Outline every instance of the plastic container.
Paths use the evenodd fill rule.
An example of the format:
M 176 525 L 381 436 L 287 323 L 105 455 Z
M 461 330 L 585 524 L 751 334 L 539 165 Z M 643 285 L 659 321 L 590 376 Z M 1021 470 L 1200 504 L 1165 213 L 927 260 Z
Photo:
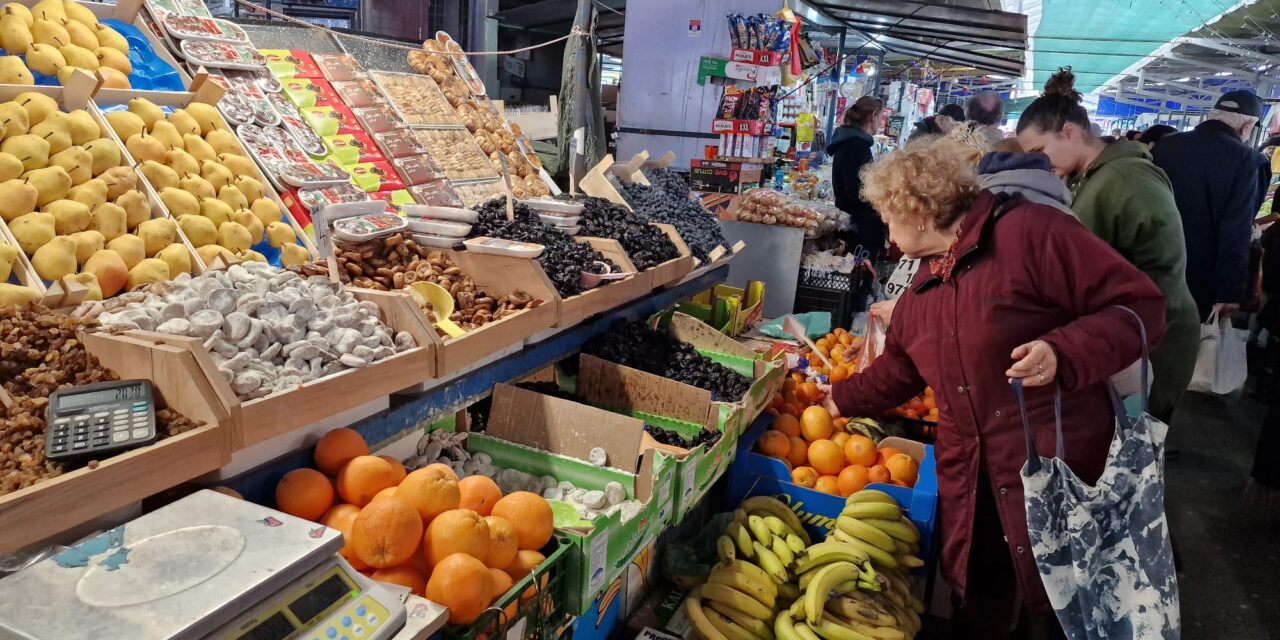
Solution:
M 166 33 L 179 40 L 190 40 L 220 42 L 225 42 L 235 44 L 249 44 L 249 38 L 245 31 L 237 25 L 226 20 L 215 18 L 203 18 L 174 14 L 170 14 L 165 16 L 161 24 Z
M 471 231 L 472 225 L 463 223 L 437 219 L 415 217 L 406 219 L 409 229 L 415 232 L 460 240 L 465 238 Z
M 539 198 L 531 199 L 519 199 L 520 203 L 543 214 L 566 216 L 580 216 L 586 207 L 581 203 Z
M 545 249 L 543 245 L 519 242 L 485 236 L 466 240 L 464 243 L 467 249 L 476 253 L 483 253 L 530 259 L 538 258 Z
M 180 45 L 183 56 L 192 64 L 218 68 L 249 70 L 266 68 L 266 60 L 250 46 L 218 42 L 210 42 L 191 40 L 183 40 Z
M 389 235 L 408 228 L 407 222 L 395 214 L 387 213 L 375 213 L 336 219 L 331 224 L 334 237 L 340 239 L 355 242 L 360 242 Z
M 424 246 L 449 249 L 456 249 L 463 243 L 460 238 L 441 236 L 430 234 L 416 233 L 411 236 L 417 243 Z
M 582 216 L 563 216 L 551 214 L 538 213 L 539 217 L 542 222 L 562 229 L 573 228 L 577 228 Z
M 450 207 L 421 205 L 404 205 L 401 210 L 406 216 L 418 218 L 426 218 L 472 224 L 479 222 L 479 214 L 473 210 Z

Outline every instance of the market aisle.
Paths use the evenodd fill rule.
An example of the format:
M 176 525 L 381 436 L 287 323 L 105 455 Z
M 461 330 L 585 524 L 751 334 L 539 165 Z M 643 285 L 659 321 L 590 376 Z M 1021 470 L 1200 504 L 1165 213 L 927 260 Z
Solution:
M 1238 640 L 1262 640 L 1280 638 L 1280 608 L 1273 599 L 1280 590 L 1280 549 L 1276 545 L 1278 514 L 1269 526 L 1246 516 L 1242 497 L 1265 407 L 1257 402 L 1189 393 L 1181 402 L 1170 435 L 1170 446 L 1180 450 L 1180 455 L 1168 463 L 1168 488 L 1166 503 L 1181 559 L 1180 586 L 1184 640 L 1207 640 L 1228 637 Z

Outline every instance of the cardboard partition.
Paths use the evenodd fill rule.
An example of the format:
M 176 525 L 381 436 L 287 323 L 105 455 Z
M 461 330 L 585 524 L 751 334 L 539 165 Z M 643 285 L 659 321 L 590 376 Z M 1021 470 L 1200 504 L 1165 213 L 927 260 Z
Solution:
M 10 553 L 42 541 L 51 540 L 105 514 L 212 471 L 230 462 L 230 417 L 199 368 L 191 351 L 179 347 L 159 346 L 121 336 L 81 334 L 88 351 L 123 379 L 148 379 L 166 406 L 203 425 L 193 430 L 101 461 L 93 468 L 84 467 L 0 497 L 0 553 Z
M 559 299 L 559 315 L 555 327 L 561 328 L 575 325 L 588 318 L 649 294 L 652 289 L 652 278 L 646 271 L 621 280 L 607 281 L 596 287 L 579 294 Z M 629 259 L 618 242 L 614 240 L 595 238 L 583 238 L 594 248 L 616 264 L 624 267 L 631 264 Z

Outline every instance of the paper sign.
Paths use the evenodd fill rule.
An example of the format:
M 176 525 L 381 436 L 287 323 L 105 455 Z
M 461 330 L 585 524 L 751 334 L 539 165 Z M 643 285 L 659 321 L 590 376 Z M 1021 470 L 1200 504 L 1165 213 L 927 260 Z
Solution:
M 574 153 L 581 155 L 583 154 L 583 150 L 585 143 L 585 128 L 578 128 L 573 133 L 574 149 Z

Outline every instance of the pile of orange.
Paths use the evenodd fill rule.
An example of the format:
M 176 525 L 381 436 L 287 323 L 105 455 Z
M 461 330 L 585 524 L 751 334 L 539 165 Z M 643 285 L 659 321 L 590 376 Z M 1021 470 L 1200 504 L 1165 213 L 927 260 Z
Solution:
M 757 443 L 756 448 L 761 453 L 784 461 L 791 470 L 792 481 L 799 485 L 834 495 L 846 497 L 861 490 L 869 483 L 885 483 L 912 488 L 918 479 L 919 463 L 909 455 L 892 447 L 878 448 L 876 443 L 863 435 L 851 434 L 846 430 L 847 420 L 842 418 L 833 420 L 827 410 L 819 406 L 809 406 L 798 419 L 789 413 L 780 413 Z
M 449 608 L 450 624 L 469 624 L 546 559 L 539 551 L 551 540 L 554 514 L 546 500 L 531 492 L 514 492 L 505 496 L 491 478 L 475 475 L 460 481 L 447 465 L 433 464 L 410 473 L 393 457 L 369 455 L 368 445 L 356 431 L 343 428 L 326 433 L 317 444 L 314 456 L 316 469 L 298 469 L 285 474 L 276 488 L 276 506 L 283 512 L 324 524 L 343 533 L 346 545 L 338 552 L 355 568 L 375 580 L 398 584 Z M 522 597 L 531 598 L 537 591 L 531 586 Z M 507 610 L 508 617 L 515 615 L 515 602 Z
M 939 412 L 933 389 L 927 386 L 923 394 L 911 400 L 889 413 L 910 419 L 937 423 L 939 418 Z
M 834 383 L 846 379 L 856 372 L 857 359 L 862 347 L 862 338 L 851 334 L 843 328 L 839 328 L 814 342 L 818 352 L 828 357 L 832 365 L 829 369 L 822 361 L 809 350 L 805 349 L 801 354 L 808 359 L 812 368 L 819 373 L 828 375 L 830 382 Z

